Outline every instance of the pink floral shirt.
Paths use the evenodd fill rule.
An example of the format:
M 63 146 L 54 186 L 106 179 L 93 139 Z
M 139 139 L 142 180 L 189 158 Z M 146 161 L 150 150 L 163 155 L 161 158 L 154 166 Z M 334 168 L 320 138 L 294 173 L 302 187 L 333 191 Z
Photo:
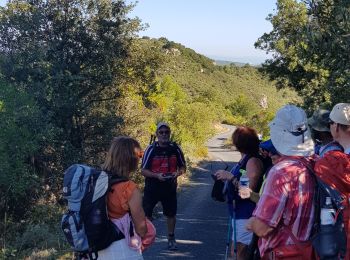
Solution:
M 305 241 L 309 239 L 313 222 L 314 214 L 313 196 L 314 192 L 314 181 L 313 177 L 308 171 L 306 167 L 299 161 L 297 161 L 298 157 L 283 156 L 280 160 L 269 172 L 264 189 L 253 215 L 274 229 L 268 236 L 259 240 L 259 249 L 262 257 L 267 250 L 277 247 L 294 243 L 291 238 L 285 232 L 280 232 L 282 227 L 285 226 L 291 230 L 297 239 L 301 241 Z

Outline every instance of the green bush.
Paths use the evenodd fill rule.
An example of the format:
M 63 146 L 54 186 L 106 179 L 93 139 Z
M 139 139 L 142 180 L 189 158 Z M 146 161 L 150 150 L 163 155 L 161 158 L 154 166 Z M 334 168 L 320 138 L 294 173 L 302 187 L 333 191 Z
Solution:
M 239 115 L 238 116 L 234 116 L 230 115 L 226 117 L 225 118 L 222 122 L 222 123 L 232 125 L 238 126 L 243 125 L 247 125 L 248 119 Z
M 256 105 L 252 102 L 243 94 L 239 94 L 238 96 L 234 98 L 233 102 L 227 107 L 231 112 L 233 116 L 239 116 L 247 118 L 248 116 L 252 114 L 251 112 L 254 108 Z
M 191 155 L 199 154 L 203 153 L 203 147 L 208 137 L 214 133 L 214 131 L 212 127 L 213 123 L 216 119 L 216 115 L 213 109 L 207 104 L 198 102 L 188 104 L 184 103 L 178 103 L 170 113 L 168 118 L 174 130 L 174 139 L 179 142 L 182 146 L 185 152 Z
M 23 251 L 37 249 L 41 249 L 56 248 L 60 243 L 59 241 L 63 238 L 57 235 L 60 234 L 60 231 L 57 224 L 53 227 L 45 223 L 40 224 L 29 224 L 26 228 L 23 234 L 19 236 L 16 242 L 16 247 Z M 58 228 L 53 228 L 56 226 Z
M 269 139 L 270 133 L 269 127 L 268 125 L 273 119 L 275 114 L 274 113 L 270 111 L 262 110 L 252 115 L 248 121 L 247 120 L 247 125 L 255 129 L 258 133 L 262 134 L 264 140 L 265 140 Z

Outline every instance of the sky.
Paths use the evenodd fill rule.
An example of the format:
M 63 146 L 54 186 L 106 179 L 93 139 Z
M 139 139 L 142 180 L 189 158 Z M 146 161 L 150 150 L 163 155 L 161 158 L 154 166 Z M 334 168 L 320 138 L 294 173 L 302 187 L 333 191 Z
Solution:
M 149 28 L 145 31 L 141 32 L 139 36 L 148 36 L 154 38 L 165 37 L 169 40 L 179 43 L 194 50 L 199 53 L 211 58 L 245 63 L 258 64 L 263 62 L 268 56 L 264 51 L 255 49 L 254 46 L 255 41 L 266 32 L 272 31 L 272 24 L 266 20 L 267 15 L 275 12 L 276 6 L 276 0 L 140 0 L 130 15 L 139 17 L 143 23 L 149 23 Z M 126 2 L 136 2 L 130 0 Z
M 143 22 L 149 25 L 148 29 L 139 33 L 140 36 L 148 36 L 152 38 L 156 38 L 165 37 L 169 40 L 179 43 L 198 52 L 210 58 L 231 61 L 255 64 L 262 63 L 268 56 L 265 52 L 254 48 L 254 42 L 266 32 L 270 32 L 272 28 L 271 24 L 265 20 L 269 13 L 273 13 L 276 6 L 276 0 L 139 0 L 134 9 L 128 16 L 133 17 L 138 16 Z M 0 5 L 3 5 L 8 1 L 4 0 L 0 0 Z M 126 0 L 128 4 L 135 0 Z

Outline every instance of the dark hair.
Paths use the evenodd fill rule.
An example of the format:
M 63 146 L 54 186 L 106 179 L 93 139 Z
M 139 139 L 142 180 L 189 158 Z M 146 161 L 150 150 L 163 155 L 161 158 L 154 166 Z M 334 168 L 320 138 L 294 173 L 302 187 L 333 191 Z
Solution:
M 104 164 L 102 165 L 102 169 L 112 174 L 115 174 L 124 177 L 128 178 L 130 173 L 136 171 L 138 166 L 139 158 L 136 151 L 141 149 L 140 145 L 135 139 L 125 136 L 121 136 L 113 139 L 105 160 Z
M 249 155 L 254 155 L 252 156 L 258 155 L 259 149 L 259 144 L 260 142 L 257 134 L 255 130 L 252 128 L 244 126 L 239 126 L 241 127 L 237 127 L 237 128 L 232 135 L 232 140 L 233 144 L 237 149 L 240 152 Z
M 350 125 L 346 125 L 337 123 L 338 124 L 340 129 L 341 129 L 345 132 L 350 131 Z
M 311 129 L 311 135 L 314 140 L 318 140 L 322 141 L 326 139 L 326 140 L 329 139 L 333 139 L 333 138 L 330 132 L 326 131 L 318 131 L 312 128 Z

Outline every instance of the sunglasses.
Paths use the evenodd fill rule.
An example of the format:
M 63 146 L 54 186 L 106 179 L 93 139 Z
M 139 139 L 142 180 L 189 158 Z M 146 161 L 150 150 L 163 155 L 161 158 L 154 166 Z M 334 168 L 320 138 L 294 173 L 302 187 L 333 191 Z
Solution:
M 329 120 L 328 124 L 330 125 L 328 126 L 335 124 L 335 122 L 331 120 Z
M 165 135 L 169 135 L 170 133 L 170 131 L 166 130 L 164 131 L 158 131 L 158 134 L 163 135 L 164 134 Z

